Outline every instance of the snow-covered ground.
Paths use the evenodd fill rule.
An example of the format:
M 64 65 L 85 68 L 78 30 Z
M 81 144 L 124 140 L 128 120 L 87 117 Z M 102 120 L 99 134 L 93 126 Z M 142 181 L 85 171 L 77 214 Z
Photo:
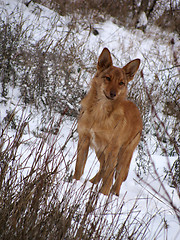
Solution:
M 173 62 L 172 57 L 172 50 L 169 44 L 172 37 L 176 39 L 175 43 L 180 45 L 177 37 L 171 33 L 167 34 L 162 32 L 160 34 L 158 29 L 148 29 L 146 35 L 140 30 L 130 31 L 113 23 L 113 18 L 103 23 L 93 25 L 98 30 L 99 35 L 89 35 L 88 29 L 82 29 L 77 34 L 76 42 L 86 42 L 86 48 L 95 52 L 97 56 L 104 47 L 108 47 L 115 57 L 114 62 L 120 66 L 125 64 L 131 59 L 139 57 L 142 61 L 141 68 L 144 68 L 147 80 L 151 81 L 151 73 L 155 65 L 159 69 L 163 69 L 169 65 L 170 67 Z M 159 155 L 152 155 L 152 160 L 158 173 L 157 176 L 153 170 L 148 175 L 144 176 L 142 182 L 137 176 L 135 170 L 136 166 L 135 159 L 137 153 L 135 151 L 127 180 L 123 183 L 119 198 L 113 196 L 112 198 L 119 202 L 124 201 L 123 214 L 129 213 L 128 212 L 138 198 L 136 210 L 142 216 L 148 213 L 152 216 L 154 215 L 154 220 L 150 223 L 147 239 L 163 239 L 176 240 L 180 239 L 180 227 L 177 219 L 171 207 L 166 200 L 160 197 L 162 194 L 166 199 L 166 194 L 158 178 L 163 181 L 164 175 L 164 168 L 167 168 L 167 160 L 171 165 L 176 158 L 172 157 L 167 158 Z M 50 44 L 53 39 L 53 47 L 56 43 L 68 30 L 68 27 L 71 22 L 71 16 L 65 17 L 57 14 L 45 7 L 31 2 L 27 8 L 21 1 L 15 0 L 0 0 L 0 12 L 1 18 L 10 23 L 13 21 L 18 22 L 23 20 L 25 24 L 22 27 L 27 28 L 30 40 L 36 42 L 45 35 Z M 17 111 L 21 114 L 21 109 L 18 97 L 19 93 L 17 89 L 12 88 L 9 92 L 9 100 L 7 104 L 0 106 L 0 123 L 4 118 L 7 110 L 12 109 L 17 105 Z M 98 170 L 99 165 L 95 156 L 94 152 L 90 151 L 84 174 L 79 182 L 76 183 L 77 189 L 81 186 L 86 178 L 90 178 L 90 175 L 94 175 Z M 41 126 L 41 117 L 36 114 L 33 114 L 31 109 L 31 120 L 29 124 L 29 130 L 24 137 L 26 139 L 35 138 L 32 133 L 36 128 Z M 62 147 L 68 136 L 74 123 L 67 119 L 63 124 L 58 145 Z M 65 160 L 68 162 L 75 156 L 77 144 L 77 139 L 71 140 L 66 147 L 67 154 Z M 178 209 L 180 206 L 180 201 L 176 191 L 172 188 L 168 186 L 167 181 L 163 182 L 173 203 Z M 163 220 L 169 226 L 156 238 L 156 229 Z M 91 188 L 91 183 L 87 182 L 86 189 Z M 157 55 L 163 56 L 160 62 L 157 58 Z M 74 169 L 75 164 L 74 160 L 70 167 Z M 154 192 L 152 188 L 156 190 L 159 195 Z M 100 196 L 103 202 L 104 196 Z M 30 110 L 26 109 L 28 115 Z M 89 174 L 89 169 L 93 170 Z M 150 186 L 145 185 L 147 182 Z M 108 211 L 113 211 L 113 208 Z M 151 149 L 151 145 L 148 147 Z

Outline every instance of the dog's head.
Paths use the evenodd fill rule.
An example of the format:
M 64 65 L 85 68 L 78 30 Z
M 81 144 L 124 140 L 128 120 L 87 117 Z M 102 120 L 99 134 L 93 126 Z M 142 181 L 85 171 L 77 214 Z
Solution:
M 109 100 L 115 100 L 120 98 L 124 98 L 126 97 L 127 87 L 128 82 L 132 80 L 139 67 L 140 63 L 140 59 L 136 59 L 130 62 L 122 68 L 120 68 L 113 66 L 112 61 L 111 55 L 108 49 L 106 48 L 105 47 L 99 57 L 97 67 L 97 72 L 94 79 L 96 83 L 99 87 L 100 88 L 100 92 L 99 94 Z

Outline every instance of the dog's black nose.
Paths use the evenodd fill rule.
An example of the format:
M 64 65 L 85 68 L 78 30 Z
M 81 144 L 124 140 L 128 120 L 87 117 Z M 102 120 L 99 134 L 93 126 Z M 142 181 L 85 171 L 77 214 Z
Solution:
M 113 90 L 111 90 L 110 93 L 110 97 L 113 98 L 116 96 L 116 92 Z

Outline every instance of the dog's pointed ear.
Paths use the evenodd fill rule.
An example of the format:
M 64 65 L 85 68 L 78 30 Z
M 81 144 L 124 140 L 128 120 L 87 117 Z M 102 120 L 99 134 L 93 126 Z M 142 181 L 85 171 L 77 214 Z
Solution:
M 124 70 L 126 74 L 128 81 L 128 82 L 132 80 L 139 67 L 140 63 L 140 59 L 136 59 L 132 61 L 131 61 L 123 67 Z
M 100 55 L 98 60 L 97 69 L 101 71 L 111 66 L 112 66 L 112 60 L 110 52 L 107 48 L 104 48 Z

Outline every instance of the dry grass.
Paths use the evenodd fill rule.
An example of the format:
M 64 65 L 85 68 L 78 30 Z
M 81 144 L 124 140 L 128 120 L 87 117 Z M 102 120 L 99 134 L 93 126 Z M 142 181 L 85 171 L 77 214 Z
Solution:
M 157 214 L 147 212 L 143 213 L 137 208 L 141 199 L 137 197 L 128 212 L 124 212 L 125 203 L 123 198 L 119 200 L 110 196 L 108 198 L 100 196 L 99 191 L 99 186 L 88 187 L 85 180 L 84 184 L 78 185 L 76 181 L 72 183 L 72 177 L 67 164 L 65 162 L 63 151 L 59 146 L 58 142 L 61 135 L 61 118 L 59 121 L 59 127 L 56 135 L 52 134 L 53 120 L 47 127 L 48 130 L 42 138 L 33 142 L 31 139 L 24 141 L 23 134 L 29 123 L 28 119 L 23 114 L 17 126 L 18 127 L 11 138 L 8 129 L 13 118 L 13 114 L 7 125 L 1 130 L 0 155 L 1 168 L 0 175 L 0 212 L 1 216 L 0 221 L 0 235 L 1 239 L 135 239 L 146 239 L 150 234 L 149 229 Z M 162 219 L 154 233 L 157 238 L 167 227 Z M 178 216 L 179 210 L 175 208 L 172 202 L 164 196 L 165 200 L 174 210 Z M 68 164 L 72 165 L 75 155 Z M 161 196 L 156 193 L 160 198 Z

